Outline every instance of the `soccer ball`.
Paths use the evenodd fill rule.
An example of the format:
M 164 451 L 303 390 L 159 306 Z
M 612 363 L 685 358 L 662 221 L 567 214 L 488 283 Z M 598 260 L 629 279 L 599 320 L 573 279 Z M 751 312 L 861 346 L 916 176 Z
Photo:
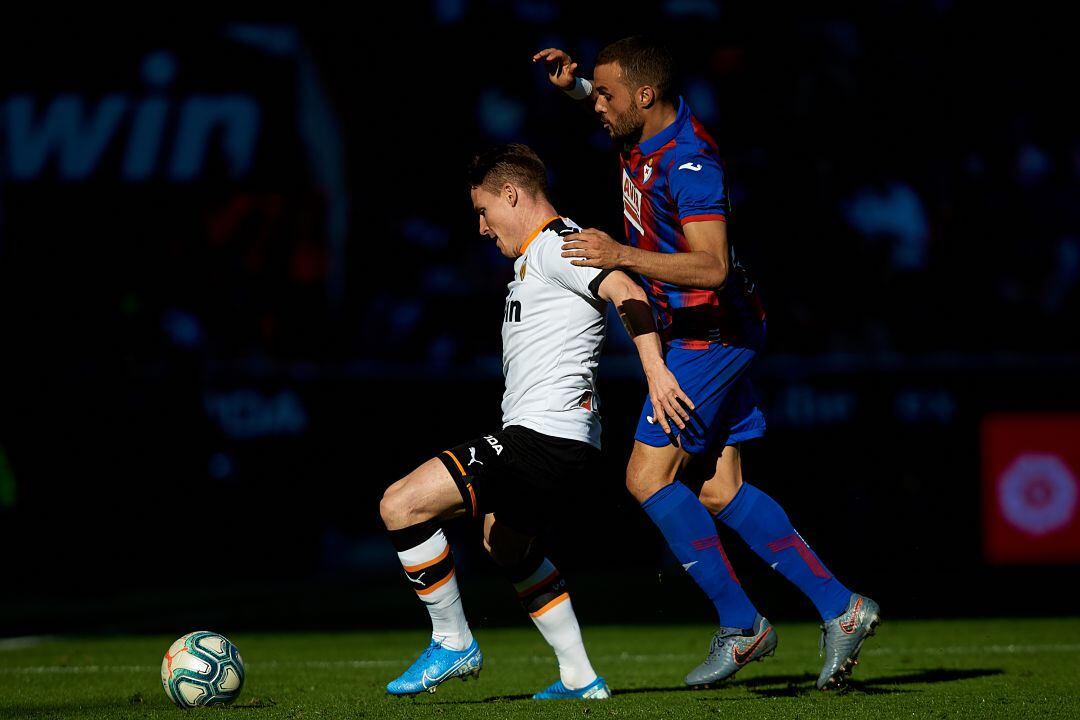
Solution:
M 244 663 L 237 648 L 224 636 L 209 631 L 196 631 L 180 637 L 168 649 L 161 666 L 161 679 L 164 690 L 172 702 L 182 708 L 227 704 L 233 702 L 241 692 L 244 680 Z

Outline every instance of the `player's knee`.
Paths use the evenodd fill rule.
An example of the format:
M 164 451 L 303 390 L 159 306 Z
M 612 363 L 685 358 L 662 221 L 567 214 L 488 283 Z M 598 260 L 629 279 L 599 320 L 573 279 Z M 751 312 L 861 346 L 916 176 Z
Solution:
M 501 567 L 511 567 L 521 562 L 527 554 L 528 548 L 526 547 L 499 545 L 492 546 L 487 545 L 488 551 L 494 562 Z
M 674 469 L 670 472 L 658 472 L 656 468 L 649 467 L 647 463 L 641 462 L 633 455 L 627 466 L 625 482 L 627 489 L 638 502 L 643 502 L 664 487 L 670 484 L 674 479 Z
M 508 562 L 507 554 L 503 548 L 501 548 L 497 545 L 492 545 L 489 540 L 485 540 L 485 549 L 493 561 L 502 568 L 513 563 Z
M 495 563 L 502 567 L 510 567 L 522 561 L 528 553 L 531 543 L 530 539 L 526 538 L 509 537 L 505 535 L 498 535 L 492 533 L 484 537 L 484 548 Z
M 395 513 L 397 501 L 393 490 L 393 486 L 385 490 L 380 501 L 379 509 L 381 518 L 385 526 L 390 527 L 394 524 Z
M 399 480 L 385 490 L 380 503 L 380 514 L 385 526 L 389 529 L 397 529 L 409 525 L 408 518 L 411 507 L 409 501 L 409 493 L 405 480 Z
M 711 481 L 704 484 L 699 493 L 699 499 L 704 506 L 714 514 L 722 511 L 731 501 L 738 491 L 741 481 L 734 483 L 723 483 Z
M 625 480 L 627 489 L 636 500 L 640 503 L 645 501 L 669 482 L 643 471 L 638 467 L 631 465 L 628 466 Z

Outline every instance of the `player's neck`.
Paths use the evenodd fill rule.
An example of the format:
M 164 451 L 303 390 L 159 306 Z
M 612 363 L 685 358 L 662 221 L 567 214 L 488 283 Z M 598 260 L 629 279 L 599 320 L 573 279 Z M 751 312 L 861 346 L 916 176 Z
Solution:
M 534 203 L 522 217 L 522 223 L 523 237 L 520 245 L 523 246 L 542 229 L 545 224 L 558 214 L 550 202 L 544 201 Z
M 537 204 L 527 216 L 527 231 L 530 235 L 541 229 L 549 221 L 558 214 L 552 205 L 548 202 L 543 202 Z
M 648 140 L 656 135 L 676 121 L 678 115 L 676 107 L 669 103 L 659 102 L 656 107 L 644 112 L 644 124 L 639 142 L 643 142 Z

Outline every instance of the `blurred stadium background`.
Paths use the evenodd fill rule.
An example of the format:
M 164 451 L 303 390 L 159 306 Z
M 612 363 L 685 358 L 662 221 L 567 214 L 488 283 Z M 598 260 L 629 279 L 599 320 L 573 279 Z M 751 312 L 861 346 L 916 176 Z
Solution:
M 531 53 L 558 45 L 580 60 L 587 76 L 602 45 L 645 28 L 667 39 L 681 64 L 684 97 L 722 146 L 736 203 L 731 232 L 768 302 L 770 346 L 756 373 L 771 432 L 747 451 L 746 476 L 779 499 L 828 565 L 849 585 L 878 599 L 889 616 L 1076 614 L 1075 597 L 1058 591 L 1080 565 L 1080 117 L 1064 100 L 1080 58 L 1067 24 L 945 0 L 871 3 L 784 15 L 769 6 L 702 0 L 670 0 L 643 5 L 438 0 L 397 9 L 359 26 L 323 19 L 121 25 L 49 23 L 0 31 L 0 339 L 0 635 L 86 631 L 425 626 L 377 517 L 383 488 L 439 450 L 499 426 L 499 327 L 509 264 L 478 234 L 462 177 L 472 153 L 498 142 L 525 141 L 549 164 L 556 207 L 583 225 L 622 232 L 616 158 L 598 123 L 550 87 Z M 600 371 L 605 423 L 604 472 L 582 484 L 548 543 L 569 578 L 583 622 L 708 621 L 709 613 L 621 485 L 644 386 L 630 347 L 616 323 Z M 476 625 L 523 621 L 511 593 L 479 551 L 475 527 L 453 529 L 467 611 Z M 730 538 L 732 558 L 756 602 L 772 618 L 812 619 L 811 606 Z M 633 584 L 645 601 L 628 608 L 615 592 Z

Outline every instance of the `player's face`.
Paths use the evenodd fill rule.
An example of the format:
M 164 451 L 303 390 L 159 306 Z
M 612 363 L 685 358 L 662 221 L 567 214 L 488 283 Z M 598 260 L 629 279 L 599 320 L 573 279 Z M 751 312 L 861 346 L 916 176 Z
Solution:
M 488 191 L 481 187 L 473 187 L 471 191 L 472 204 L 479 218 L 479 233 L 494 240 L 498 248 L 505 257 L 515 258 L 519 255 L 517 247 L 520 243 L 519 235 L 512 206 L 502 197 Z
M 618 141 L 636 142 L 644 126 L 644 118 L 634 101 L 630 89 L 624 84 L 621 66 L 616 62 L 597 66 L 594 71 L 594 84 L 597 94 L 594 108 L 611 137 Z

